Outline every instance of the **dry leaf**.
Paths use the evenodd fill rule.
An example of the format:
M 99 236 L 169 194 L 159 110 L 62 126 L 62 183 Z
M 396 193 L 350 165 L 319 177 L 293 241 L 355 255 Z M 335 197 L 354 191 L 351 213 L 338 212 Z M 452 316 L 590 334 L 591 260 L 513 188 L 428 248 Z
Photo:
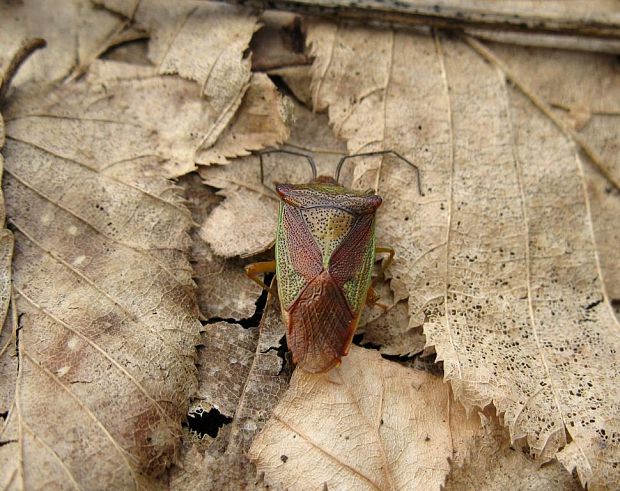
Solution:
M 466 490 L 477 491 L 507 489 L 518 491 L 526 491 L 569 490 L 578 491 L 582 489 L 578 482 L 555 460 L 541 467 L 540 465 L 529 458 L 522 451 L 512 448 L 506 431 L 495 418 L 486 418 L 483 414 L 482 419 L 483 431 L 472 439 L 469 451 L 465 460 L 460 466 L 454 465 L 443 488 L 444 491 L 457 491 Z
M 214 117 L 210 131 L 201 136 L 200 148 L 206 149 L 212 146 L 234 115 L 249 84 L 251 73 L 251 61 L 243 56 L 252 36 L 259 26 L 256 18 L 243 9 L 213 2 L 197 2 L 185 0 L 171 3 L 165 0 L 146 0 L 137 2 L 133 0 L 96 0 L 102 5 L 133 20 L 136 25 L 151 34 L 148 56 L 156 66 L 158 74 L 178 74 L 182 77 L 197 82 L 196 93 L 204 95 L 210 114 Z
M 281 96 L 273 83 L 266 74 L 253 74 L 250 85 L 237 112 L 236 116 L 222 133 L 216 143 L 208 149 L 198 152 L 195 158 L 196 163 L 206 165 L 228 163 L 229 158 L 249 155 L 253 151 L 268 147 L 275 147 L 288 137 L 289 131 L 285 121 L 287 117 L 287 110 L 284 103 L 285 99 Z
M 260 17 L 261 27 L 255 34 L 250 45 L 253 53 L 252 58 L 252 70 L 257 71 L 270 71 L 278 67 L 301 65 L 309 65 L 310 61 L 305 52 L 300 19 L 297 15 L 287 12 L 271 10 L 265 10 Z
M 271 485 L 280 485 L 289 489 L 387 489 L 438 489 L 449 470 L 448 457 L 462 461 L 467 440 L 479 429 L 479 419 L 477 415 L 466 418 L 463 408 L 450 403 L 450 387 L 442 383 L 441 379 L 424 372 L 408 369 L 382 359 L 376 351 L 354 347 L 340 367 L 326 374 L 311 374 L 298 369 L 294 373 L 291 385 L 262 433 L 256 437 L 250 450 L 250 456 L 260 472 L 265 472 L 265 481 Z
M 272 411 L 288 387 L 290 373 L 277 351 L 281 346 L 280 342 L 284 335 L 280 312 L 280 305 L 275 297 L 268 300 L 260 327 L 260 334 L 256 348 L 254 359 L 247 378 L 231 427 L 230 439 L 226 452 L 246 454 L 256 434 L 261 430 L 271 415 Z
M 36 54 L 20 71 L 14 81 L 15 86 L 20 85 L 27 81 L 52 81 L 62 79 L 75 70 L 84 70 L 112 42 L 116 35 L 123 27 L 125 22 L 109 12 L 95 7 L 89 0 L 68 0 L 54 4 L 53 8 L 42 8 L 41 2 L 34 0 L 25 0 L 18 2 L 0 2 L 0 59 L 6 53 L 10 53 L 21 43 L 23 39 L 37 37 L 45 39 L 47 43 L 46 49 Z
M 0 231 L 0 423 L 6 416 L 11 406 L 14 395 L 15 380 L 17 375 L 17 365 L 15 337 L 16 323 L 15 312 L 8 313 L 11 296 L 11 263 L 14 245 L 13 233 L 4 228 L 6 219 L 5 215 L 4 196 L 0 191 L 0 227 L 3 227 Z M 0 152 L 5 143 L 4 124 L 2 116 L 0 113 Z M 0 176 L 2 175 L 4 166 L 2 153 L 0 156 Z M 4 75 L 0 66 L 0 81 Z
M 400 152 L 419 166 L 425 196 L 416 195 L 415 174 L 405 165 L 386 158 L 356 169 L 358 187 L 376 184 L 386 198 L 378 213 L 377 236 L 390 239 L 398 254 L 391 271 L 396 300 L 408 297 L 412 326 L 423 324 L 428 345 L 434 345 L 457 397 L 467 405 L 484 406 L 493 401 L 505 418 L 513 439 L 526 436 L 533 453 L 549 460 L 566 444 L 565 430 L 572 440 L 557 457 L 570 471 L 576 466 L 583 484 L 617 487 L 619 443 L 617 378 L 620 346 L 617 323 L 604 292 L 593 239 L 589 205 L 585 195 L 582 165 L 573 145 L 530 101 L 507 85 L 503 76 L 461 41 L 389 30 L 375 30 L 320 24 L 309 29 L 308 37 L 316 57 L 314 87 L 315 108 L 329 108 L 330 122 L 341 137 L 347 139 L 350 153 L 389 148 Z
M 89 74 L 78 82 L 50 95 L 20 97 L 6 115 L 10 121 L 12 136 L 27 141 L 39 139 L 38 145 L 44 145 L 69 158 L 87 158 L 94 161 L 98 167 L 114 172 L 115 167 L 127 162 L 157 161 L 157 173 L 171 177 L 185 174 L 194 168 L 194 154 L 217 123 L 218 114 L 212 112 L 210 105 L 195 92 L 195 83 L 173 76 L 158 76 L 152 67 L 131 65 L 110 61 L 101 61 L 94 64 Z M 46 130 L 51 121 L 66 128 L 69 142 L 56 140 Z M 70 133 L 82 131 L 82 146 L 66 147 L 75 137 Z
M 256 467 L 242 455 L 237 454 L 214 457 L 208 453 L 202 454 L 193 446 L 186 455 L 183 461 L 183 469 L 171 475 L 169 489 L 177 491 L 194 491 L 198 489 L 202 491 L 266 491 L 273 489 L 263 484 L 261 477 L 256 475 Z
M 259 327 L 244 328 L 240 325 L 222 322 L 207 325 L 203 338 L 204 346 L 199 349 L 199 386 L 196 398 L 191 405 L 190 414 L 203 414 L 214 409 L 232 420 L 219 431 L 216 439 L 208 441 L 207 445 L 192 444 L 183 457 L 184 468 L 175 470 L 171 480 L 173 488 L 188 489 L 264 489 L 262 483 L 256 479 L 256 469 L 247 459 L 245 455 L 254 436 L 263 427 L 288 385 L 289 374 L 279 354 L 280 340 L 284 336 L 278 300 L 270 296 Z M 205 449 L 203 455 L 198 451 L 201 447 Z
M 191 260 L 197 287 L 198 304 L 204 318 L 209 319 L 217 318 L 221 319 L 238 320 L 251 318 L 256 310 L 256 302 L 261 293 L 261 288 L 247 277 L 240 261 L 233 259 L 225 259 L 214 254 L 210 248 L 199 236 L 199 230 L 196 226 L 191 232 L 192 243 Z M 204 185 L 197 173 L 191 173 L 181 178 L 179 182 L 183 187 L 193 219 L 195 223 L 202 223 L 208 215 L 221 201 L 212 189 Z
M 14 285 L 21 322 L 17 340 L 19 365 L 12 408 L 0 436 L 0 482 L 5 489 L 64 488 L 157 488 L 156 478 L 177 456 L 183 418 L 196 384 L 195 347 L 200 327 L 188 259 L 190 215 L 182 204 L 178 188 L 162 177 L 161 160 L 171 159 L 171 148 L 160 147 L 160 157 L 153 156 L 153 131 L 140 126 L 135 108 L 140 105 L 139 97 L 166 96 L 173 101 L 183 97 L 183 81 L 135 78 L 136 73 L 126 66 L 131 75 L 123 81 L 121 74 L 97 83 L 90 77 L 43 96 L 22 94 L 8 101 L 5 113 L 7 142 L 3 150 L 5 161 L 4 187 L 8 217 L 15 231 Z
M 620 117 L 620 74 L 616 67 L 616 60 L 609 55 L 589 54 L 558 50 L 528 49 L 496 45 L 493 50 L 555 109 L 555 114 L 564 120 L 566 125 L 573 125 L 575 113 L 587 114 L 588 118 L 576 129 L 600 157 L 600 165 L 620 182 L 620 133 L 618 129 Z M 616 253 L 620 230 L 620 206 L 619 191 L 595 171 L 593 167 L 588 164 L 585 168 L 592 211 L 592 216 L 597 246 L 606 288 L 611 299 L 620 299 L 620 256 Z

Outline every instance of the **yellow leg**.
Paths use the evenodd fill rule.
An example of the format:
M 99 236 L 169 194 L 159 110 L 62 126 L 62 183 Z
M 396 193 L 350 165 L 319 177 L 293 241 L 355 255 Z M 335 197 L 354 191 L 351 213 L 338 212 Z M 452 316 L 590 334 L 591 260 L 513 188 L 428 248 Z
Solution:
M 379 298 L 376 292 L 372 286 L 371 286 L 368 291 L 366 299 L 366 304 L 371 307 L 375 306 L 380 308 L 385 312 L 387 312 L 388 308 L 388 306 L 384 304 L 377 302 L 378 298 Z
M 382 263 L 381 270 L 381 274 L 383 274 L 391 264 L 393 260 L 395 252 L 393 248 L 389 247 L 381 246 L 377 246 L 375 249 L 375 254 L 384 254 L 382 253 L 388 254 L 388 258 Z
M 276 270 L 276 264 L 275 259 L 271 261 L 263 262 L 259 262 L 250 264 L 245 267 L 245 272 L 248 277 L 253 281 L 263 288 L 273 293 L 276 293 L 260 279 L 259 280 L 258 275 L 266 273 L 274 273 Z

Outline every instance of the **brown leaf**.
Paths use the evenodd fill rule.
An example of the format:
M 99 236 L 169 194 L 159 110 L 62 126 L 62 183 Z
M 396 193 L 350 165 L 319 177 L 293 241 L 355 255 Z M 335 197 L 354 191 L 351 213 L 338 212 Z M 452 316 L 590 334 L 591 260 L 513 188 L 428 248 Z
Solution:
M 555 460 L 542 467 L 522 452 L 511 447 L 509 438 L 505 430 L 495 418 L 482 417 L 483 431 L 472 439 L 470 449 L 464 462 L 460 465 L 453 466 L 444 486 L 443 491 L 480 490 L 489 490 L 508 489 L 518 491 L 544 491 L 552 489 L 557 489 L 578 491 L 582 489 L 577 480 L 573 477 Z
M 278 300 L 272 297 L 268 301 L 259 327 L 244 328 L 240 325 L 223 322 L 208 325 L 203 337 L 204 346 L 199 349 L 199 386 L 196 398 L 190 408 L 190 414 L 201 415 L 214 409 L 233 420 L 220 429 L 216 439 L 202 445 L 192 444 L 183 456 L 184 468 L 173 471 L 171 482 L 174 488 L 186 489 L 266 489 L 257 477 L 255 466 L 246 460 L 245 455 L 254 436 L 263 427 L 288 385 L 289 374 L 277 352 L 283 333 Z M 201 447 L 206 448 L 203 456 L 198 452 Z
M 196 93 L 204 95 L 209 111 L 214 118 L 209 132 L 200 136 L 200 148 L 206 149 L 212 146 L 233 117 L 249 84 L 251 63 L 244 55 L 244 51 L 248 48 L 252 35 L 259 27 L 256 17 L 241 8 L 210 2 L 195 2 L 184 0 L 172 3 L 165 0 L 145 0 L 140 2 L 117 0 L 98 0 L 101 4 L 114 11 L 131 18 L 137 26 L 151 34 L 148 53 L 149 59 L 156 65 L 158 74 L 178 74 L 182 77 L 197 82 Z M 187 128 L 187 133 L 191 132 L 194 128 Z M 173 115 L 179 114 L 174 110 Z
M 280 485 L 289 489 L 383 489 L 438 489 L 449 470 L 448 458 L 463 460 L 466 442 L 479 429 L 478 415 L 467 418 L 462 407 L 451 404 L 449 387 L 438 378 L 427 373 L 404 368 L 397 364 L 382 359 L 376 351 L 354 347 L 341 366 L 326 374 L 311 374 L 298 369 L 294 373 L 291 385 L 262 433 L 255 438 L 249 454 L 269 485 Z
M 169 104 L 183 99 L 188 82 L 169 77 L 164 80 L 146 69 L 151 78 L 135 77 L 146 72 L 124 66 L 125 71 L 103 79 L 90 77 L 39 97 L 23 94 L 9 101 L 7 108 L 4 187 L 8 217 L 16 233 L 14 285 L 21 322 L 18 337 L 19 370 L 15 388 L 15 401 L 0 435 L 0 483 L 10 489 L 63 488 L 157 488 L 155 480 L 176 457 L 188 401 L 196 386 L 195 348 L 200 328 L 188 260 L 190 213 L 183 207 L 178 188 L 162 177 L 161 160 L 172 159 L 173 150 L 166 145 L 164 135 L 154 141 L 153 130 L 140 125 L 149 121 L 138 109 L 140 96 L 166 98 Z M 162 118 L 167 108 L 153 104 L 151 108 Z M 102 68 L 118 68 L 118 64 L 101 64 Z
M 0 7 L 0 71 L 2 67 L 2 55 L 13 52 L 19 45 L 23 39 L 37 37 L 45 39 L 47 43 L 46 49 L 36 54 L 20 71 L 14 81 L 15 87 L 29 81 L 55 81 L 65 77 L 75 70 L 84 70 L 105 49 L 123 27 L 125 22 L 117 16 L 96 7 L 88 0 L 69 0 L 55 4 L 53 8 L 42 8 L 41 3 L 36 0 L 26 0 L 18 2 L 1 2 Z
M 418 196 L 413 169 L 392 159 L 376 159 L 356 168 L 356 186 L 377 185 L 385 200 L 378 213 L 377 236 L 394 244 L 398 255 L 390 272 L 396 301 L 408 297 L 412 328 L 423 323 L 428 345 L 434 345 L 457 397 L 466 404 L 483 407 L 493 401 L 505 418 L 513 439 L 526 436 L 533 453 L 549 460 L 566 444 L 565 430 L 572 440 L 557 458 L 571 470 L 576 466 L 583 484 L 617 486 L 618 427 L 616 422 L 618 357 L 618 325 L 605 295 L 597 261 L 588 202 L 584 190 L 582 164 L 571 141 L 523 95 L 507 85 L 502 74 L 459 40 L 387 30 L 340 27 L 322 23 L 308 30 L 315 57 L 314 107 L 329 109 L 330 121 L 340 136 L 348 140 L 349 152 L 394 149 L 419 166 L 425 196 Z
M 12 233 L 4 227 L 6 220 L 4 196 L 0 191 L 0 241 L 0 416 L 0 420 L 4 420 L 12 404 L 17 373 L 16 340 L 16 313 L 13 307 L 9 312 L 9 305 L 12 298 L 11 275 L 11 264 L 14 246 L 14 238 Z M 0 113 L 0 152 L 5 144 L 5 131 L 3 117 Z M 2 176 L 4 168 L 4 162 L 2 154 L 0 154 L 0 176 Z M 6 73 L 0 65 L 0 80 L 4 80 Z

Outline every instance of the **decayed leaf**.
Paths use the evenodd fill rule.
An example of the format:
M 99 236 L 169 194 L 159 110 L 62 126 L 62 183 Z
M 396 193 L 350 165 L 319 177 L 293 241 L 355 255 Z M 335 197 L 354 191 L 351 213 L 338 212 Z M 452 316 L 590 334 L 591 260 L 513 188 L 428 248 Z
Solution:
M 26 38 L 38 37 L 47 40 L 47 48 L 34 56 L 20 71 L 14 81 L 16 86 L 28 81 L 52 81 L 64 78 L 74 70 L 84 69 L 105 49 L 123 27 L 126 22 L 109 12 L 95 7 L 89 0 L 71 0 L 60 2 L 49 8 L 42 8 L 41 2 L 34 0 L 27 0 L 18 2 L 0 2 L 0 60 L 5 53 L 10 53 Z
M 249 45 L 252 35 L 259 27 L 257 18 L 241 8 L 210 2 L 197 2 L 185 0 L 171 3 L 165 0 L 97 0 L 104 6 L 132 19 L 137 26 L 151 34 L 148 56 L 157 67 L 158 74 L 178 74 L 183 77 L 197 82 L 196 93 L 204 95 L 210 113 L 216 116 L 210 131 L 202 136 L 200 148 L 206 149 L 212 146 L 234 115 L 249 84 L 251 63 L 250 58 L 244 58 L 244 52 Z
M 259 327 L 259 333 L 251 363 L 247 363 L 242 386 L 233 390 L 237 395 L 236 407 L 234 417 L 230 427 L 230 433 L 227 438 L 226 453 L 231 454 L 245 454 L 249 448 L 255 434 L 260 431 L 270 417 L 273 407 L 277 404 L 288 385 L 289 374 L 283 369 L 283 360 L 278 355 L 277 351 L 284 332 L 280 315 L 280 304 L 276 298 L 270 296 L 265 307 L 265 311 Z M 230 369 L 231 358 L 238 347 L 231 345 L 232 350 L 228 350 L 228 359 L 222 359 L 223 363 L 218 368 Z M 225 399 L 220 391 L 219 400 L 223 405 Z M 210 391 L 213 391 L 220 384 L 211 385 Z M 240 362 L 240 372 L 244 371 Z M 241 379 L 232 374 L 233 378 Z M 209 337 L 204 342 L 209 343 Z M 235 358 L 238 362 L 242 360 Z
M 207 449 L 202 456 L 196 443 L 184 454 L 183 467 L 174 471 L 170 480 L 174 489 L 264 489 L 253 464 L 247 461 L 245 454 L 255 434 L 261 430 L 287 387 L 289 375 L 277 351 L 284 333 L 280 316 L 279 304 L 276 298 L 270 296 L 259 327 L 244 328 L 240 325 L 223 322 L 207 325 L 203 338 L 204 345 L 199 350 L 199 388 L 190 409 L 190 414 L 206 412 L 214 409 L 233 420 L 219 431 L 216 440 L 200 446 Z
M 183 470 L 174 473 L 171 477 L 169 489 L 177 491 L 194 491 L 198 489 L 202 491 L 266 491 L 274 489 L 262 483 L 262 476 L 256 476 L 256 467 L 241 454 L 227 454 L 215 457 L 208 453 L 202 454 L 193 446 L 188 452 L 183 461 Z
M 444 491 L 455 491 L 468 490 L 475 491 L 507 489 L 518 491 L 529 491 L 568 490 L 578 491 L 582 489 L 578 482 L 555 460 L 542 467 L 519 450 L 511 448 L 510 441 L 505 430 L 495 418 L 486 418 L 483 414 L 482 419 L 483 431 L 472 439 L 469 451 L 465 460 L 460 466 L 454 465 L 443 488 Z
M 210 246 L 216 254 L 224 257 L 249 256 L 268 249 L 274 242 L 279 199 L 276 194 L 265 186 L 273 188 L 273 182 L 308 182 L 312 175 L 307 161 L 302 157 L 280 154 L 265 156 L 265 185 L 261 181 L 259 158 L 254 156 L 236 160 L 224 168 L 220 167 L 200 168 L 200 174 L 207 184 L 222 190 L 218 193 L 226 198 L 203 223 L 201 229 L 201 236 Z M 284 147 L 297 152 L 308 153 L 314 156 L 321 173 L 331 175 L 344 144 L 335 139 L 326 123 L 325 118 L 314 114 L 300 104 L 294 102 L 292 115 L 293 123 L 290 137 Z
M 289 130 L 285 121 L 287 110 L 284 105 L 285 100 L 279 93 L 272 81 L 264 74 L 253 74 L 250 85 L 237 112 L 236 116 L 222 133 L 216 143 L 211 147 L 196 154 L 196 163 L 205 165 L 227 163 L 229 158 L 249 155 L 253 151 L 268 147 L 274 147 L 283 142 L 288 136 Z
M 467 418 L 462 407 L 451 404 L 450 388 L 439 379 L 425 372 L 408 369 L 382 359 L 376 351 L 353 347 L 341 366 L 326 374 L 311 374 L 299 369 L 295 371 L 290 387 L 262 432 L 255 439 L 250 450 L 250 457 L 265 476 L 266 483 L 292 489 L 386 489 L 439 489 L 449 469 L 448 458 L 462 461 L 467 440 L 479 429 L 479 419 L 476 414 Z
M 95 489 L 156 488 L 155 478 L 176 458 L 183 419 L 196 384 L 195 347 L 200 327 L 188 259 L 190 215 L 183 205 L 177 188 L 164 178 L 161 160 L 172 159 L 170 147 L 154 145 L 153 130 L 140 126 L 139 95 L 165 96 L 177 102 L 184 97 L 183 81 L 135 78 L 136 73 L 126 66 L 131 75 L 123 81 L 121 74 L 98 83 L 89 78 L 40 97 L 24 94 L 9 101 L 5 112 L 7 141 L 3 151 L 5 162 L 4 188 L 8 218 L 15 231 L 14 285 L 21 322 L 17 341 L 19 366 L 13 404 L 0 437 L 0 484 L 6 489 L 71 488 Z
M 428 345 L 434 345 L 457 397 L 467 405 L 485 406 L 492 401 L 504 416 L 513 438 L 526 436 L 533 453 L 547 460 L 566 444 L 565 430 L 572 440 L 557 458 L 571 471 L 576 466 L 583 484 L 618 487 L 619 444 L 617 375 L 620 344 L 618 325 L 603 290 L 580 160 L 571 142 L 530 102 L 506 84 L 504 77 L 463 42 L 398 31 L 340 27 L 323 23 L 309 29 L 308 38 L 316 57 L 314 87 L 315 108 L 329 108 L 330 123 L 347 142 L 351 152 L 393 148 L 419 166 L 424 196 L 417 196 L 414 171 L 404 164 L 388 158 L 358 166 L 356 180 L 360 188 L 376 183 L 386 199 L 378 214 L 377 235 L 389 239 L 398 253 L 391 272 L 396 301 L 408 295 L 412 326 L 423 324 Z

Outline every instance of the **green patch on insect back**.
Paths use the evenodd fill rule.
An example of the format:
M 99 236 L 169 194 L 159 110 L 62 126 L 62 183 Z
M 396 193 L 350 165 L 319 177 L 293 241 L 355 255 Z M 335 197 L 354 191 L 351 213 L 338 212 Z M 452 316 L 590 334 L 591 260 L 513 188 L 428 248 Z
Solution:
M 283 223 L 283 207 L 281 204 L 279 212 L 279 216 L 276 240 L 276 265 L 277 263 L 276 273 L 280 298 L 283 307 L 288 308 L 295 300 L 307 282 L 301 274 L 294 268 L 292 254 L 289 242 L 281 224 Z
M 375 238 L 373 233 L 363 257 L 363 261 L 358 271 L 353 278 L 352 278 L 343 285 L 343 290 L 349 304 L 353 312 L 359 314 L 365 302 L 371 279 L 371 270 L 375 260 Z

